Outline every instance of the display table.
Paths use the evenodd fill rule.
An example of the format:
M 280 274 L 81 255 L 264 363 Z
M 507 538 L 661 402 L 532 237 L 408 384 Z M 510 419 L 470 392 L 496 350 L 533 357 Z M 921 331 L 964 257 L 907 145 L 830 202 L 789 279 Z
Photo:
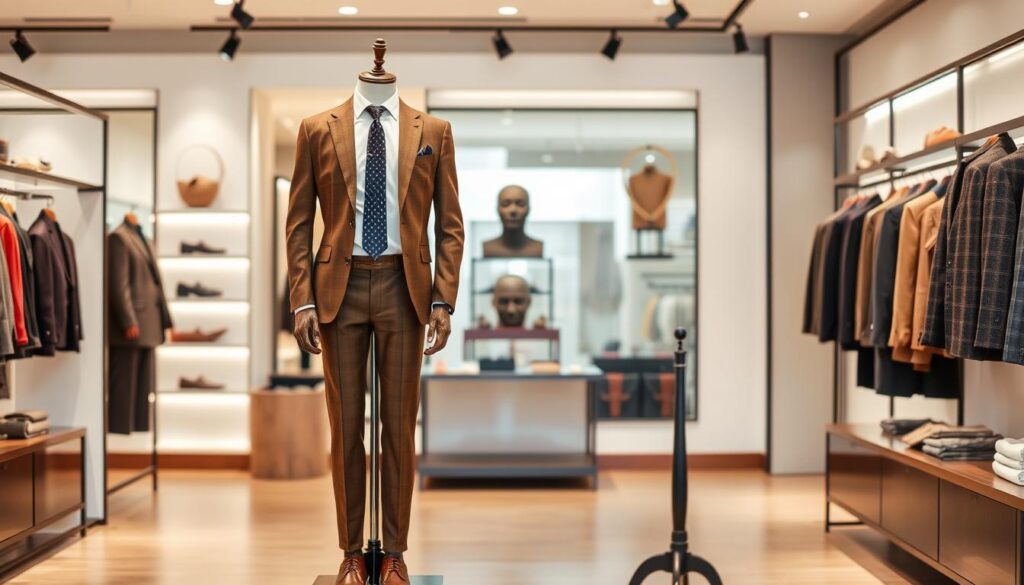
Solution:
M 328 470 L 326 402 L 323 389 L 284 389 L 272 390 L 260 389 L 252 391 L 250 407 L 251 471 L 253 477 L 263 479 L 295 479 L 315 477 L 326 474 Z
M 896 438 L 884 435 L 878 425 L 830 425 L 827 430 L 826 492 L 828 502 L 846 510 L 863 523 L 882 533 L 891 541 L 956 582 L 991 585 L 1024 583 L 1019 568 L 1023 560 L 1021 529 L 1024 524 L 1024 488 L 996 477 L 989 462 L 945 462 L 908 447 Z M 833 521 L 827 512 L 826 527 L 848 523 Z
M 595 440 L 595 384 L 601 377 L 600 371 L 595 369 L 577 373 L 535 374 L 524 372 L 486 372 L 478 374 L 423 374 L 421 382 L 422 422 L 422 454 L 419 460 L 420 486 L 424 488 L 427 477 L 495 478 L 586 477 L 596 490 L 597 470 Z

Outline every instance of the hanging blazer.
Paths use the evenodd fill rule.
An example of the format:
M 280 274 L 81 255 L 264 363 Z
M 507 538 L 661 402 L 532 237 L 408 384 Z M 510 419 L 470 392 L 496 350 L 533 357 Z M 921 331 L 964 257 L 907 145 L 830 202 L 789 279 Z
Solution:
M 134 226 L 123 223 L 108 234 L 108 333 L 110 347 L 155 347 L 165 342 L 165 331 L 171 327 L 172 323 L 160 275 L 151 246 Z M 139 338 L 129 341 L 124 334 L 126 329 L 133 326 L 139 327 Z
M 303 120 L 298 133 L 295 162 L 286 223 L 286 249 L 290 287 L 291 310 L 315 304 L 320 322 L 333 322 L 343 302 L 351 267 L 355 233 L 356 167 L 353 102 L 351 98 L 338 107 Z M 463 220 L 458 195 L 454 142 L 450 124 L 400 102 L 399 114 L 398 183 L 400 230 L 404 272 L 412 303 L 421 323 L 426 323 L 433 303 L 444 303 L 455 310 L 464 240 Z M 313 228 L 318 200 L 326 230 L 315 256 L 315 276 L 311 261 Z M 434 212 L 436 260 L 432 278 L 430 249 L 427 229 L 432 207 Z
M 74 248 L 55 222 L 42 211 L 29 230 L 35 264 L 36 297 L 41 346 L 37 353 L 43 355 L 54 355 L 56 350 L 77 350 L 81 334 L 81 315 L 78 303 L 77 280 L 77 267 L 68 263 L 74 261 Z
M 0 206 L 0 215 L 10 220 L 15 228 L 20 250 L 24 307 L 24 313 L 28 338 L 28 342 L 15 349 L 15 358 L 22 358 L 31 356 L 41 345 L 36 307 L 34 265 L 31 242 L 27 231 L 21 226 L 16 213 L 9 215 L 4 207 Z

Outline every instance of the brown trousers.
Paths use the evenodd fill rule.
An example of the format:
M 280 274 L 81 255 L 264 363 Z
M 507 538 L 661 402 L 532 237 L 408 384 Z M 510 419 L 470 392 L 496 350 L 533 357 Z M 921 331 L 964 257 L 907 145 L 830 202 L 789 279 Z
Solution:
M 336 320 L 320 325 L 324 355 L 326 396 L 332 435 L 332 467 L 340 545 L 345 552 L 362 549 L 367 477 L 364 439 L 367 368 L 371 334 L 375 334 L 381 396 L 382 446 L 381 467 L 381 490 L 384 550 L 397 553 L 406 551 L 415 473 L 415 434 L 419 400 L 420 371 L 424 345 L 424 330 L 410 299 L 400 256 L 383 256 L 375 262 L 365 257 L 355 257 L 343 303 Z

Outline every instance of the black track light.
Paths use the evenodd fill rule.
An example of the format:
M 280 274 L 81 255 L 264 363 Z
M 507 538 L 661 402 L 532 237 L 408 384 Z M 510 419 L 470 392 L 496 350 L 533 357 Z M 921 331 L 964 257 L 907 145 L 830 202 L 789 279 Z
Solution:
M 10 45 L 19 58 L 21 62 L 25 62 L 35 54 L 36 54 L 36 50 L 29 44 L 22 31 L 18 30 L 15 34 L 15 37 L 10 40 Z
M 610 37 L 600 52 L 610 60 L 614 60 L 623 40 L 616 30 L 610 30 Z
M 736 29 L 733 35 L 733 41 L 735 53 L 744 53 L 749 52 L 749 46 L 741 25 L 736 24 Z
M 674 29 L 676 28 L 689 17 L 689 13 L 683 5 L 677 0 L 673 0 L 672 4 L 674 8 L 672 13 L 664 19 L 669 28 Z
M 513 50 L 504 35 L 502 29 L 497 29 L 492 40 L 495 49 L 498 55 L 499 59 L 504 59 L 513 53 Z
M 238 0 L 233 6 L 231 13 L 231 17 L 237 22 L 242 29 L 250 29 L 256 19 L 242 8 L 244 0 Z
M 220 57 L 225 61 L 229 61 L 233 60 L 240 44 L 241 40 L 238 36 L 236 30 L 232 30 L 229 37 L 222 46 L 219 52 Z

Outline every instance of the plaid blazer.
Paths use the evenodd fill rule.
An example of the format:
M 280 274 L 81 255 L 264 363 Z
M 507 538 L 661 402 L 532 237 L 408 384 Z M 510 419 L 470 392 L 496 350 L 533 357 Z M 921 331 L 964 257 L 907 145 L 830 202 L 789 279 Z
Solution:
M 947 234 L 947 268 L 945 298 L 945 315 L 948 349 L 954 356 L 970 359 L 1002 359 L 1002 352 L 975 346 L 981 297 L 983 259 L 983 226 L 984 202 L 988 173 L 991 165 L 1017 149 L 1009 135 L 1001 134 L 998 141 L 982 155 L 971 161 L 965 169 L 959 204 L 952 215 Z
M 980 292 L 977 329 L 975 340 L 975 347 L 1003 351 L 1012 291 L 1016 251 L 1016 242 L 1021 203 L 1021 195 L 1024 188 L 1024 151 L 1016 151 L 992 164 L 988 170 L 983 202 L 982 226 Z
M 982 147 L 969 156 L 960 160 L 949 184 L 934 247 L 931 272 L 924 321 L 919 340 L 920 346 L 950 349 L 951 330 L 948 325 L 947 300 L 947 273 L 953 265 L 949 250 L 950 229 L 962 196 L 964 179 L 967 167 L 988 152 L 996 143 Z

